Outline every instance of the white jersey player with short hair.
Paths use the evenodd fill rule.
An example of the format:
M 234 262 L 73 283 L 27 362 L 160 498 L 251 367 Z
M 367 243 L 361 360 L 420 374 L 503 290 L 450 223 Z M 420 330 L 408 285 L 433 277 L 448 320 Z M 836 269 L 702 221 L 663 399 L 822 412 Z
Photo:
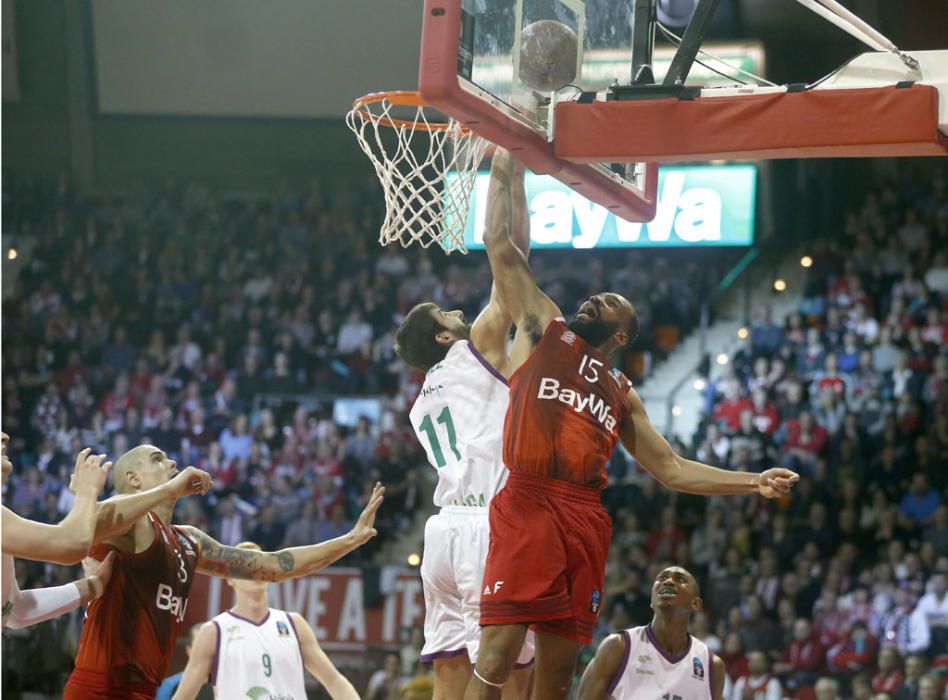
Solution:
M 479 641 L 479 607 L 482 581 L 489 543 L 488 505 L 504 485 L 508 472 L 502 460 L 503 425 L 508 403 L 509 391 L 506 379 L 485 360 L 469 340 L 458 340 L 448 350 L 444 359 L 429 370 L 419 395 L 410 412 L 410 421 L 439 477 L 433 502 L 442 509 L 428 520 L 425 530 L 425 549 L 421 570 L 426 604 L 425 641 L 421 659 L 424 663 L 466 653 L 473 664 L 476 660 Z M 532 661 L 532 645 L 527 644 L 522 651 L 519 663 L 524 666 Z
M 291 617 L 284 611 L 271 608 L 263 620 L 257 623 L 228 611 L 218 615 L 210 621 L 217 629 L 218 643 L 211 673 L 211 684 L 215 686 L 217 697 L 222 699 L 250 697 L 259 700 L 305 700 L 304 667 L 299 638 Z
M 616 700 L 704 700 L 711 696 L 713 665 L 712 653 L 704 642 L 690 635 L 690 648 L 676 658 L 669 657 L 653 635 L 649 625 L 625 630 L 621 633 L 625 639 L 625 652 L 620 665 L 608 688 L 609 695 Z

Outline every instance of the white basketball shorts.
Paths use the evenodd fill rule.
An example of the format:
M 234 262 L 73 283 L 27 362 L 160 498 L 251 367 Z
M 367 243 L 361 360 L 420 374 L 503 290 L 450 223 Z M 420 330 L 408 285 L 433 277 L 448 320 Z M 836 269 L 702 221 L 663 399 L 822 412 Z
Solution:
M 421 656 L 423 664 L 466 653 L 472 664 L 476 663 L 480 636 L 479 609 L 483 578 L 489 544 L 488 508 L 447 506 L 427 521 L 425 529 L 424 552 L 421 569 L 426 609 L 424 630 L 425 642 Z M 528 667 L 534 660 L 534 635 L 529 631 L 517 663 L 517 668 Z

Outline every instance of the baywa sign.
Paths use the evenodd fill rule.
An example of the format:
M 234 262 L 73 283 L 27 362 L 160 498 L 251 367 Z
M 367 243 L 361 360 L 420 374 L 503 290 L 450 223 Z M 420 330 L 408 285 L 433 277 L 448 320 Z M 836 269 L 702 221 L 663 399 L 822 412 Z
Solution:
M 751 164 L 660 168 L 659 174 L 657 211 L 654 219 L 647 223 L 631 223 L 617 217 L 605 208 L 590 201 L 553 178 L 527 173 L 526 190 L 531 224 L 531 241 L 534 249 L 553 248 L 586 249 L 612 247 L 638 247 L 745 246 L 753 243 L 757 168 Z M 465 232 L 465 241 L 469 249 L 482 249 L 489 180 L 489 172 L 478 173 L 474 197 Z

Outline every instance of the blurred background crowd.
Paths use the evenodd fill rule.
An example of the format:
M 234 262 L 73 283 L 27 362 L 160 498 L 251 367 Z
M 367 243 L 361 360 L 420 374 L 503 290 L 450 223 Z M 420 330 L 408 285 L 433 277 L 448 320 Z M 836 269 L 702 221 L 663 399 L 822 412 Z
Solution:
M 803 475 L 791 498 L 773 504 L 758 498 L 699 498 L 668 494 L 620 451 L 610 465 L 614 481 L 605 495 L 616 526 L 599 635 L 649 620 L 649 585 L 665 561 L 687 565 L 702 583 L 704 611 L 696 616 L 693 629 L 727 662 L 731 700 L 772 700 L 783 697 L 926 699 L 941 697 L 948 660 L 948 498 L 948 200 L 944 170 L 879 183 L 845 219 L 843 230 L 817 244 L 799 308 L 786 318 L 772 318 L 763 299 L 737 350 L 706 387 L 706 416 L 690 443 L 677 441 L 677 449 L 716 466 L 751 472 L 781 464 Z
M 430 478 L 405 416 L 422 377 L 405 370 L 394 353 L 392 333 L 402 315 L 417 301 L 431 299 L 474 317 L 489 292 L 490 275 L 483 255 L 445 262 L 392 248 L 379 250 L 366 239 L 381 212 L 370 188 L 310 184 L 260 197 L 227 197 L 193 186 L 76 197 L 65 179 L 53 184 L 6 178 L 4 196 L 8 221 L 40 241 L 4 308 L 3 409 L 15 468 L 3 501 L 19 513 L 48 523 L 60 520 L 72 503 L 66 486 L 75 454 L 87 444 L 114 457 L 143 440 L 163 446 L 179 463 L 200 466 L 216 477 L 211 497 L 181 502 L 176 517 L 230 544 L 249 538 L 269 549 L 327 539 L 348 530 L 375 479 L 389 486 L 377 541 L 350 556 L 350 563 L 386 561 L 386 544 L 430 511 Z M 666 493 L 620 448 L 610 464 L 610 486 L 604 497 L 616 524 L 598 640 L 613 630 L 648 622 L 650 582 L 666 561 L 686 565 L 701 581 L 704 603 L 693 629 L 728 663 L 728 700 L 889 696 L 901 700 L 940 697 L 948 656 L 948 351 L 948 200 L 943 173 L 936 170 L 879 183 L 845 219 L 842 232 L 815 245 L 800 307 L 786 318 L 775 318 L 761 299 L 736 351 L 705 381 L 706 417 L 691 440 L 670 436 L 679 451 L 720 467 L 754 471 L 782 463 L 804 476 L 791 498 L 772 504 L 757 498 L 695 498 Z M 628 290 L 648 328 L 669 326 L 686 335 L 714 268 L 692 251 L 669 259 L 630 253 L 618 266 L 592 254 L 534 255 L 537 276 L 566 310 L 598 288 Z M 30 632 L 31 645 L 48 668 L 67 665 L 77 621 L 67 619 Z M 375 674 L 373 696 L 400 685 L 417 670 L 417 636 Z M 663 352 L 653 333 L 645 335 L 620 364 L 639 378 Z M 18 563 L 22 586 L 68 580 L 68 569 Z M 373 399 L 364 413 L 336 409 L 354 395 Z

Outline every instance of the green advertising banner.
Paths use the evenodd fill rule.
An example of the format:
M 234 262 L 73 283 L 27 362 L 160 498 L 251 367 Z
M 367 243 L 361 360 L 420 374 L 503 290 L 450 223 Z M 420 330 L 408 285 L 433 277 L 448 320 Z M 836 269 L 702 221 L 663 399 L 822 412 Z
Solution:
M 525 185 L 531 222 L 531 240 L 533 249 L 556 248 L 592 249 L 598 248 L 746 246 L 753 244 L 757 169 L 754 165 L 661 167 L 659 172 L 657 213 L 653 220 L 647 224 L 627 222 L 575 192 L 554 178 L 527 173 Z M 464 237 L 468 249 L 483 249 L 483 228 L 486 214 L 489 173 L 481 172 L 478 176 Z

